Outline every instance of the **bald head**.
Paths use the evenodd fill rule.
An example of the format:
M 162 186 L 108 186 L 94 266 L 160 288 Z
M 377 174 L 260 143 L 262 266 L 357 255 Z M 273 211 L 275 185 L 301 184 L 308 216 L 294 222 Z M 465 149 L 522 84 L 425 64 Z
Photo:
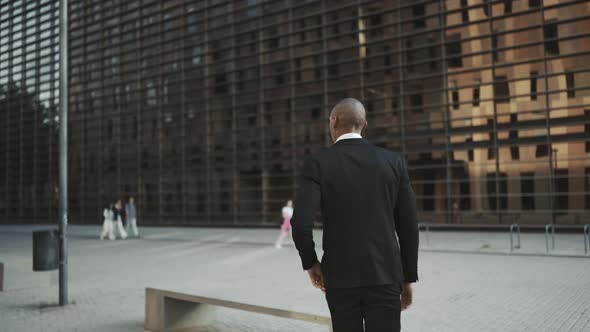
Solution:
M 330 128 L 333 140 L 335 141 L 340 135 L 352 132 L 360 134 L 367 124 L 366 119 L 366 114 L 365 109 L 361 102 L 353 98 L 346 98 L 336 104 L 332 110 L 330 117 Z

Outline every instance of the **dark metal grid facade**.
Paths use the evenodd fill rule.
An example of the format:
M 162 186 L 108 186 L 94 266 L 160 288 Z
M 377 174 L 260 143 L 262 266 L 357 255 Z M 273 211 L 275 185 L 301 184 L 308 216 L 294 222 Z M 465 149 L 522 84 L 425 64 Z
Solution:
M 59 56 L 57 39 L 59 26 L 58 2 L 52 1 L 12 1 L 1 0 L 0 5 L 0 221 L 8 223 L 46 221 L 52 220 L 56 217 L 57 199 L 57 158 L 56 141 L 59 122 L 57 118 Z
M 96 223 L 102 207 L 119 197 L 137 196 L 141 222 L 167 224 L 278 224 L 283 203 L 294 196 L 302 160 L 330 143 L 327 120 L 331 107 L 341 98 L 353 96 L 363 101 L 368 111 L 369 128 L 365 135 L 374 144 L 403 152 L 409 161 L 421 222 L 484 223 L 577 224 L 588 220 L 590 205 L 590 105 L 590 6 L 587 1 L 545 1 L 541 5 L 527 1 L 259 1 L 200 1 L 109 0 L 103 1 L 70 1 L 70 205 L 73 222 Z M 11 198 L 3 220 L 22 220 L 31 203 L 24 197 L 27 162 L 23 156 L 5 163 L 6 181 L 2 194 Z M 13 114 L 7 117 L 6 128 L 22 125 Z M 24 155 L 24 144 L 19 150 L 8 155 Z M 12 39 L 2 44 L 11 46 L 10 58 L 14 52 Z M 56 140 L 40 140 L 51 147 Z M 21 142 L 10 133 L 5 139 Z M 56 168 L 46 165 L 51 177 Z

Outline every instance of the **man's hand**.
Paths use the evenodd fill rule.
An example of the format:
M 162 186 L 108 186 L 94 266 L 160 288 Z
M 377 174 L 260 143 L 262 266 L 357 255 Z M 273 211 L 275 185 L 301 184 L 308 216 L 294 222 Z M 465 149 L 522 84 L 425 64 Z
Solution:
M 307 270 L 308 273 L 313 286 L 319 289 L 323 292 L 325 293 L 326 292 L 325 288 L 323 275 L 321 271 L 320 263 L 316 262 L 309 270 Z
M 408 283 L 404 282 L 402 286 L 401 299 L 401 309 L 402 311 L 407 309 L 412 305 L 413 299 L 413 292 L 412 283 Z

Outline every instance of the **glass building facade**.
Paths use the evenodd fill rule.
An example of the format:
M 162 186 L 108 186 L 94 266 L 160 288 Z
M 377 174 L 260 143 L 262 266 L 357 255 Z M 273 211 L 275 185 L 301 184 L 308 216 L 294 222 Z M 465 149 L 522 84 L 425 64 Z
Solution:
M 59 7 L 57 1 L 22 1 L 0 0 L 0 222 L 7 223 L 30 222 L 47 222 L 55 220 L 58 194 L 57 159 L 57 136 L 60 120 L 56 117 L 59 104 L 59 38 Z
M 586 1 L 528 1 L 454 0 L 443 1 L 287 0 L 186 1 L 168 0 L 71 0 L 69 21 L 70 143 L 70 220 L 74 223 L 99 223 L 102 208 L 119 197 L 136 196 L 140 222 L 159 224 L 230 225 L 279 225 L 281 206 L 295 194 L 304 157 L 331 144 L 327 124 L 329 111 L 341 98 L 356 97 L 366 105 L 369 127 L 364 136 L 374 144 L 406 154 L 422 222 L 476 224 L 581 224 L 590 221 L 590 3 Z M 0 220 L 5 223 L 54 221 L 57 204 L 57 107 L 58 34 L 57 1 L 0 0 Z

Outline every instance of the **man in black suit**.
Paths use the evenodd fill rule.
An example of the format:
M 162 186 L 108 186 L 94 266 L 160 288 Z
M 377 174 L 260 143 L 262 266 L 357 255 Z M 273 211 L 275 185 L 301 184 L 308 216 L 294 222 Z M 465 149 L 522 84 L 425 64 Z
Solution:
M 330 116 L 330 130 L 334 145 L 306 159 L 303 170 L 303 177 L 295 205 L 292 227 L 293 238 L 303 264 L 303 269 L 307 271 L 314 286 L 321 289 L 325 294 L 331 314 L 334 332 L 352 332 L 400 331 L 400 312 L 411 305 L 413 296 L 412 283 L 417 282 L 418 232 L 416 218 L 415 197 L 410 184 L 404 157 L 400 154 L 373 146 L 360 135 L 367 126 L 365 109 L 357 99 L 348 98 L 335 105 Z M 319 209 L 323 222 L 323 257 L 320 265 L 316 255 L 312 232 L 315 216 Z

